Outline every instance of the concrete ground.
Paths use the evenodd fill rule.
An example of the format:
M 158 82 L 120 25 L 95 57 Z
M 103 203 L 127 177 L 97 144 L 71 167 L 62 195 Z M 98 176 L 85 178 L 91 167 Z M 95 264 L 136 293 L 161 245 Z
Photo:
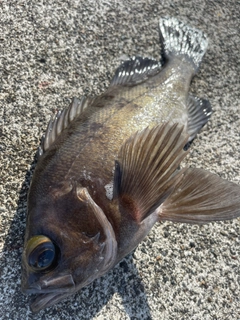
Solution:
M 122 56 L 143 55 L 159 58 L 158 21 L 161 16 L 174 16 L 206 32 L 209 38 L 209 47 L 199 73 L 193 81 L 192 94 L 209 99 L 214 110 L 211 120 L 192 145 L 192 150 L 184 164 L 209 170 L 218 174 L 222 177 L 240 184 L 240 158 L 239 59 L 240 38 L 239 21 L 240 2 L 235 0 L 208 1 L 136 0 L 86 0 L 50 1 L 38 0 L 1 0 L 0 8 L 0 150 L 0 319 L 18 320 L 23 319 L 117 319 L 180 319 L 206 320 L 211 319 L 240 319 L 240 219 L 201 226 L 192 226 L 167 222 L 156 225 L 145 240 L 139 245 L 136 251 L 103 277 L 63 302 L 34 315 L 30 312 L 29 305 L 30 298 L 20 292 L 21 258 L 26 216 L 26 200 L 35 154 L 41 137 L 53 112 L 66 107 L 73 96 L 79 97 L 84 94 L 97 95 L 106 88 Z

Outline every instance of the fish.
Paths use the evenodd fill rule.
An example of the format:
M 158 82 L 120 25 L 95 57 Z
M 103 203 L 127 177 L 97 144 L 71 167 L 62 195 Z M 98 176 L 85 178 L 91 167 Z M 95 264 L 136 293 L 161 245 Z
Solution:
M 24 294 L 35 295 L 30 308 L 35 313 L 59 302 L 86 286 L 109 271 L 128 254 L 132 252 L 157 222 L 168 220 L 174 222 L 198 224 L 237 218 L 240 214 L 240 186 L 205 170 L 197 168 L 180 167 L 181 162 L 191 149 L 191 143 L 201 129 L 208 121 L 213 111 L 208 100 L 195 97 L 189 94 L 191 80 L 198 71 L 209 42 L 204 33 L 173 17 L 166 17 L 159 20 L 160 39 L 162 50 L 160 61 L 145 57 L 136 56 L 122 62 L 117 69 L 108 89 L 102 94 L 96 97 L 73 98 L 68 108 L 58 112 L 51 118 L 38 150 L 38 158 L 28 194 L 28 209 L 24 244 L 22 258 L 22 272 L 21 287 Z

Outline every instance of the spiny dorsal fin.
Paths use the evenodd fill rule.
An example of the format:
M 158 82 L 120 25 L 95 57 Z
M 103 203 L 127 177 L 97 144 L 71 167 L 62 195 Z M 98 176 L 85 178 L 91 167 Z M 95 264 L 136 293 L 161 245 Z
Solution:
M 51 145 L 53 144 L 56 139 L 67 126 L 87 108 L 91 99 L 87 98 L 83 96 L 80 100 L 76 98 L 73 98 L 71 103 L 70 103 L 69 107 L 61 111 L 58 111 L 51 119 L 48 124 L 48 126 L 46 132 L 43 136 L 42 139 L 41 144 L 38 151 L 38 156 L 41 156 L 44 152 L 48 150 Z
M 159 213 L 159 220 L 168 220 L 176 222 L 202 224 L 214 221 L 233 219 L 240 216 L 240 186 L 232 182 L 225 180 L 214 174 L 201 169 L 193 168 L 189 168 L 182 172 L 181 180 L 179 180 L 171 194 L 161 206 L 157 209 Z
M 207 123 L 212 113 L 212 109 L 209 101 L 204 99 L 200 99 L 189 95 L 187 103 L 188 113 L 188 127 L 189 141 L 191 141 L 205 124 Z
M 131 59 L 124 62 L 119 66 L 115 73 L 115 75 L 112 80 L 110 86 L 121 85 L 135 85 L 140 83 L 146 80 L 147 78 L 156 74 L 161 70 L 161 63 L 158 61 L 148 58 L 144 58 L 136 56 L 137 57 L 132 57 Z
M 114 190 L 114 198 L 119 200 L 120 212 L 121 210 L 131 215 L 133 219 L 140 223 L 144 219 L 157 207 L 163 202 L 170 193 L 175 184 L 178 179 L 178 175 L 176 171 L 181 161 L 187 153 L 183 149 L 189 137 L 178 124 L 171 125 L 166 123 L 151 129 L 147 128 L 141 132 L 138 132 L 125 142 L 120 151 L 118 158 L 115 163 Z

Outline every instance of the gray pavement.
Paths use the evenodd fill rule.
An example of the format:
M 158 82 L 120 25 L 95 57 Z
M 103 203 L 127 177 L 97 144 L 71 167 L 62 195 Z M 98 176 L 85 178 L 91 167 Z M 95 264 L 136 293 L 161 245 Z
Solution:
M 209 37 L 209 47 L 199 73 L 193 81 L 192 93 L 210 100 L 214 111 L 211 120 L 194 142 L 189 157 L 184 161 L 187 165 L 206 169 L 216 173 L 222 177 L 240 184 L 240 128 L 239 89 L 240 63 L 239 56 L 240 40 L 239 19 L 240 1 L 207 1 L 107 0 L 31 1 L 1 0 L 0 5 L 0 145 L 0 319 L 53 319 L 155 319 L 191 319 L 196 320 L 207 319 L 240 319 L 240 219 L 228 222 L 220 222 L 199 227 L 167 222 L 156 225 L 145 240 L 140 244 L 134 253 L 125 259 L 109 273 L 67 300 L 36 315 L 31 314 L 29 307 L 29 298 L 20 292 L 21 257 L 26 215 L 26 196 L 34 165 L 34 157 L 39 141 L 53 112 L 66 107 L 73 96 L 79 97 L 84 94 L 96 95 L 105 90 L 122 56 L 143 55 L 159 58 L 158 19 L 162 16 L 174 16 L 206 32 Z

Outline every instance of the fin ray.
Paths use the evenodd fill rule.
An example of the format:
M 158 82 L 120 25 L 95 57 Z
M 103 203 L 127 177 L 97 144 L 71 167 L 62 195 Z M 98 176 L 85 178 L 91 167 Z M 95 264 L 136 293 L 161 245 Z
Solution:
M 212 113 L 212 109 L 209 101 L 204 99 L 200 99 L 189 95 L 187 103 L 188 113 L 188 125 L 189 141 L 193 140 L 194 139 L 196 135 L 201 129 L 208 121 Z
M 161 69 L 161 63 L 158 61 L 146 57 L 144 58 L 137 56 L 125 61 L 118 67 L 112 80 L 110 86 L 121 85 L 127 85 L 132 86 L 140 83 L 143 82 L 151 76 L 152 76 L 158 73 Z
M 146 218 L 150 213 L 164 201 L 169 194 L 178 179 L 178 175 L 176 171 L 182 159 L 185 157 L 186 153 L 183 149 L 189 136 L 183 131 L 183 127 L 179 127 L 178 124 L 170 125 L 166 123 L 150 129 L 148 128 L 135 134 L 126 141 L 119 152 L 118 158 L 115 163 L 114 188 L 114 198 L 118 197 L 121 210 L 128 211 L 132 218 L 139 222 Z
M 197 29 L 191 27 L 175 18 L 165 17 L 167 18 L 161 18 L 159 22 L 160 36 L 162 43 L 165 57 L 168 58 L 172 55 L 185 55 L 193 61 L 196 70 L 198 69 L 207 48 L 208 42 L 206 35 L 201 31 Z
M 38 156 L 40 156 L 49 149 L 56 139 L 67 126 L 87 108 L 91 99 L 84 96 L 80 99 L 80 100 L 76 98 L 73 98 L 68 108 L 67 108 L 62 111 L 58 111 L 51 119 L 48 124 L 46 132 L 43 136 L 41 142 L 41 144 L 38 151 Z
M 232 182 L 222 179 L 218 176 L 202 169 L 192 168 L 187 168 L 182 174 L 182 178 L 179 180 L 170 196 L 166 200 L 159 208 L 159 214 L 160 220 L 168 220 L 178 222 L 203 224 L 213 221 L 226 220 L 235 218 L 240 216 L 240 186 Z

